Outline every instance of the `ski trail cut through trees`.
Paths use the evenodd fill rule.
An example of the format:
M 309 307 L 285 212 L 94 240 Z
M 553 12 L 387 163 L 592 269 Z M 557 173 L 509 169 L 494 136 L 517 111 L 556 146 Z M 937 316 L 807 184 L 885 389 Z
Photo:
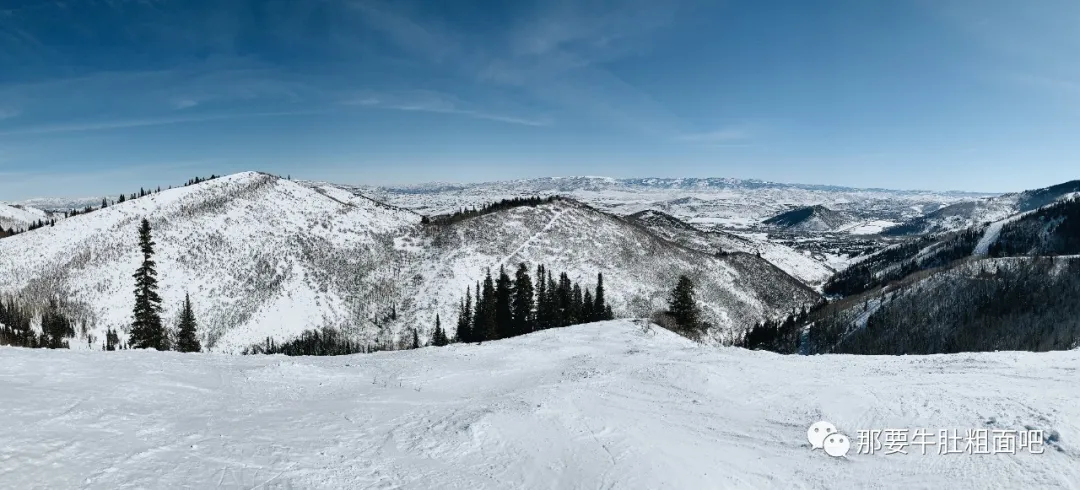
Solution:
M 519 254 L 523 250 L 531 244 L 539 237 L 550 230 L 553 226 L 566 212 L 566 210 L 559 210 L 545 226 L 538 232 L 530 237 L 519 247 L 500 261 L 500 264 L 508 264 L 510 259 Z
M 973 255 L 980 256 L 987 256 L 990 246 L 998 240 L 1002 228 L 1007 220 L 1002 220 L 990 224 L 979 241 L 974 248 Z

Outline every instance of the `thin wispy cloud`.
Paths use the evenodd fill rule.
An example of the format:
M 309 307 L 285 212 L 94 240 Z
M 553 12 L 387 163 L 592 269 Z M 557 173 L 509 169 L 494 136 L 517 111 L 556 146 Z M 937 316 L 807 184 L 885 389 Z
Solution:
M 601 121 L 614 127 L 659 136 L 676 135 L 684 124 L 680 118 L 652 96 L 601 65 L 647 51 L 649 34 L 670 26 L 680 5 L 691 0 L 659 3 L 636 0 L 620 0 L 613 2 L 542 2 L 532 9 L 525 7 L 523 14 L 498 33 L 475 34 L 466 30 L 454 30 L 432 19 L 415 17 L 384 4 L 373 6 L 371 2 L 357 2 L 358 10 L 369 27 L 386 33 L 389 40 L 415 59 L 450 67 L 473 83 L 517 91 L 535 102 L 575 116 Z
M 749 130 L 742 128 L 724 128 L 713 131 L 702 133 L 693 133 L 680 135 L 677 139 L 681 141 L 700 143 L 727 143 L 744 142 L 752 138 L 753 134 Z
M 0 120 L 9 119 L 17 117 L 22 113 L 20 111 L 13 109 L 8 109 L 0 108 Z
M 410 91 L 401 93 L 363 94 L 345 102 L 349 105 L 408 111 L 452 114 L 512 124 L 531 126 L 546 126 L 552 123 L 547 119 L 535 119 L 498 113 L 474 108 L 473 105 L 450 95 L 432 91 Z
M 183 117 L 171 117 L 113 120 L 34 126 L 10 130 L 0 131 L 0 136 L 15 136 L 53 134 L 95 131 L 103 131 L 134 128 L 204 122 L 235 119 L 290 116 L 316 114 L 322 112 L 317 110 L 309 111 L 295 111 L 225 114 L 216 114 L 198 115 Z

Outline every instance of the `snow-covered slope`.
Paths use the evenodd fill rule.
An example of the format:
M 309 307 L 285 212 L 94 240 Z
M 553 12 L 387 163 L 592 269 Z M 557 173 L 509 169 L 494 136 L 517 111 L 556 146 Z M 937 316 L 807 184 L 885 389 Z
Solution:
M 361 191 L 382 201 L 413 209 L 424 214 L 442 214 L 506 198 L 534 195 L 544 196 L 556 194 L 575 198 L 603 210 L 621 215 L 627 215 L 651 209 L 665 212 L 695 225 L 726 228 L 743 228 L 755 226 L 765 219 L 793 208 L 822 205 L 863 220 L 884 220 L 899 221 L 917 216 L 924 209 L 933 209 L 953 203 L 972 200 L 989 194 L 945 192 L 903 191 L 879 189 L 859 189 L 831 186 L 787 184 L 724 178 L 682 178 L 618 179 L 599 177 L 567 177 L 563 178 L 544 178 L 472 184 L 428 184 L 400 187 L 360 187 Z
M 833 276 L 823 288 L 828 294 L 850 294 L 900 279 L 909 274 L 946 265 L 954 261 L 974 256 L 1047 256 L 1080 254 L 1080 198 L 1067 197 L 1034 210 L 1017 213 L 991 223 L 975 225 L 948 233 L 919 236 L 886 248 L 862 259 L 857 263 Z
M 812 325 L 802 345 L 809 353 L 831 352 L 836 353 L 897 355 L 1018 350 L 1033 351 L 1080 349 L 1080 304 L 1075 300 L 1080 293 L 1080 255 L 1065 255 L 1052 257 L 1031 257 L 973 258 L 957 262 L 945 267 L 911 274 L 884 287 L 846 298 L 814 313 L 807 321 Z
M 547 331 L 498 342 L 344 357 L 297 358 L 144 352 L 78 352 L 0 348 L 0 402 L 5 417 L 0 448 L 1 488 L 224 488 L 376 488 L 468 490 L 495 489 L 822 489 L 855 488 L 960 489 L 1076 488 L 1080 478 L 1080 386 L 1076 382 L 1080 351 L 884 357 L 835 355 L 795 356 L 698 346 L 658 328 L 647 332 L 629 321 L 617 321 Z M 939 430 L 1042 430 L 1042 455 L 1018 448 L 1014 454 L 939 454 L 937 445 L 905 447 L 906 454 L 860 453 L 856 445 L 859 430 L 926 429 L 935 441 Z M 833 458 L 807 444 L 807 426 L 827 419 L 853 439 L 848 458 Z
M 486 267 L 496 268 L 505 264 L 511 274 L 518 263 L 524 262 L 532 267 L 541 262 L 553 271 L 567 271 L 572 280 L 582 282 L 584 287 L 595 287 L 595 272 L 603 271 L 608 300 L 619 315 L 645 316 L 664 307 L 679 274 L 687 274 L 694 280 L 704 315 L 717 328 L 715 340 L 727 341 L 737 337 L 758 318 L 776 317 L 802 305 L 818 302 L 817 294 L 765 260 L 748 254 L 732 254 L 721 257 L 675 245 L 640 227 L 572 200 L 558 200 L 551 204 L 519 207 L 470 219 L 453 225 L 431 227 L 424 232 L 431 245 L 424 247 L 427 265 L 417 272 L 427 279 L 415 296 L 426 303 L 418 308 L 417 324 L 433 324 L 433 311 L 442 311 L 443 318 L 455 318 L 454 308 L 468 286 L 478 280 L 477 272 Z
M 263 174 L 249 172 L 139 198 L 0 241 L 0 291 L 23 291 L 39 296 L 58 293 L 68 300 L 84 304 L 97 332 L 129 323 L 132 303 L 132 275 L 141 260 L 137 247 L 137 225 L 144 216 L 150 220 L 157 245 L 156 257 L 166 320 L 171 322 L 185 293 L 190 293 L 209 344 L 225 336 L 224 345 L 297 334 L 305 328 L 336 324 L 369 313 L 381 303 L 368 295 L 396 279 L 394 267 L 374 267 L 373 262 L 394 262 L 394 248 L 386 236 L 418 222 L 421 217 L 336 190 L 312 188 Z
M 806 254 L 787 246 L 762 239 L 754 239 L 720 231 L 707 231 L 701 230 L 668 214 L 653 210 L 631 214 L 626 219 L 644 227 L 661 237 L 687 247 L 715 255 L 721 252 L 740 252 L 760 256 L 785 272 L 811 286 L 819 285 L 829 278 L 834 272 L 830 267 Z
M 946 206 L 884 230 L 884 234 L 896 236 L 926 234 L 945 232 L 1001 220 L 1017 213 L 1027 212 L 1070 197 L 1080 191 L 1080 181 L 1070 181 L 1050 187 L 957 203 Z
M 849 222 L 849 218 L 822 205 L 814 205 L 784 212 L 763 221 L 764 224 L 790 230 L 808 232 L 820 232 L 831 231 L 839 229 Z
M 47 213 L 42 210 L 23 205 L 12 205 L 0 203 L 0 228 L 7 230 L 15 229 L 18 230 L 24 230 L 32 223 L 41 220 L 46 220 L 48 217 Z
M 695 278 L 706 318 L 716 327 L 715 339 L 729 341 L 755 322 L 819 300 L 818 295 L 760 258 L 738 254 L 720 258 L 673 245 L 622 220 L 569 200 L 514 208 L 446 225 L 420 225 L 420 216 L 326 184 L 303 184 L 251 171 L 155 194 L 68 219 L 49 227 L 0 241 L 0 291 L 23 291 L 40 298 L 54 293 L 82 305 L 99 340 L 104 329 L 128 324 L 133 300 L 131 275 L 139 265 L 136 228 L 140 219 L 147 216 L 153 227 L 166 321 L 171 322 L 185 293 L 190 293 L 208 346 L 233 352 L 270 337 L 282 340 L 312 328 L 335 327 L 366 341 L 394 339 L 405 329 L 417 328 L 426 339 L 438 313 L 451 330 L 464 289 L 482 279 L 486 268 L 547 265 L 552 272 L 566 272 L 584 287 L 594 287 L 597 272 L 604 272 L 607 299 L 617 315 L 643 316 L 662 307 L 679 273 Z

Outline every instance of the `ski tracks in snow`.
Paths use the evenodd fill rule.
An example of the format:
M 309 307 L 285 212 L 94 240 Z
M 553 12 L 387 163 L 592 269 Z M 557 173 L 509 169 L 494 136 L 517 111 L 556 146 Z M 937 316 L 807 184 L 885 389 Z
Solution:
M 549 231 L 556 223 L 567 211 L 566 209 L 561 209 L 556 212 L 548 223 L 539 231 L 527 239 L 519 247 L 502 259 L 499 263 L 502 264 L 509 264 L 509 261 L 529 246 L 540 237 Z

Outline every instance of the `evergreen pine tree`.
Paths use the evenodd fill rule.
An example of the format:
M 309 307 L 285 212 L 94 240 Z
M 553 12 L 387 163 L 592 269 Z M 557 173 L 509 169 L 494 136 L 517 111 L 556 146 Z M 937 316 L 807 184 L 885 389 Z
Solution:
M 521 263 L 515 275 L 514 286 L 514 293 L 512 306 L 513 314 L 513 330 L 515 335 L 521 335 L 532 332 L 535 328 L 534 299 L 534 295 L 532 279 L 529 275 L 527 266 L 523 263 Z
M 549 328 L 555 328 L 564 326 L 563 321 L 563 314 L 561 297 L 562 295 L 561 289 L 555 281 L 551 272 L 547 271 L 548 275 L 547 292 L 547 307 L 549 318 Z
M 499 339 L 499 326 L 497 322 L 496 309 L 497 298 L 494 283 L 489 270 L 483 284 L 482 296 L 482 315 L 480 319 L 480 323 L 482 327 L 478 329 L 482 334 L 483 340 L 495 340 Z
M 584 292 L 581 316 L 583 320 L 583 323 L 598 321 L 598 316 L 594 311 L 594 301 L 590 290 L 586 289 Z
M 41 325 L 42 329 L 40 346 L 51 349 L 68 348 L 68 343 L 64 338 L 73 337 L 75 333 L 72 323 L 60 310 L 56 299 L 50 298 L 46 309 L 42 316 Z
M 468 336 L 467 331 L 468 327 L 467 325 L 465 304 L 464 300 L 459 300 L 458 316 L 455 327 L 454 342 L 465 342 Z
M 535 292 L 536 290 L 536 297 L 535 330 L 540 330 L 549 328 L 549 313 L 547 309 L 547 285 L 545 269 L 543 265 L 538 265 L 537 270 Z
M 420 347 L 420 343 L 417 329 L 414 328 L 412 331 L 412 339 L 411 348 L 414 349 L 419 349 Z
M 125 202 L 126 198 L 124 194 L 121 194 L 117 202 L 120 203 L 121 203 Z
M 513 318 L 512 301 L 513 290 L 510 277 L 505 273 L 505 268 L 501 266 L 498 278 L 495 287 L 495 313 L 498 336 L 497 338 L 503 338 L 518 335 L 514 330 Z
M 572 288 L 571 299 L 569 308 L 570 312 L 571 324 L 578 324 L 586 322 L 582 315 L 583 311 L 584 300 L 582 290 L 579 284 L 574 283 Z
M 678 324 L 680 328 L 690 331 L 696 331 L 701 328 L 700 319 L 700 311 L 696 301 L 694 285 L 691 279 L 685 275 L 681 275 L 678 280 L 677 284 L 673 290 L 669 302 L 669 312 Z
M 436 318 L 436 324 L 432 339 L 432 345 L 441 347 L 449 344 L 449 340 L 445 332 L 441 326 L 440 316 L 437 313 Z
M 612 320 L 607 313 L 610 311 L 606 303 L 605 293 L 603 283 L 603 277 L 602 273 L 598 273 L 597 280 L 596 292 L 594 296 L 593 313 L 595 321 Z
M 185 293 L 185 299 L 181 309 L 178 331 L 176 350 L 182 352 L 197 352 L 201 351 L 201 345 L 196 334 L 197 324 L 191 303 L 189 295 Z
M 104 198 L 103 198 L 101 206 L 101 209 L 107 208 L 108 207 L 108 203 L 106 199 Z
M 144 260 L 133 276 L 136 282 L 135 297 L 135 304 L 133 312 L 134 320 L 131 327 L 131 332 L 128 342 L 133 348 L 152 348 L 160 350 L 164 348 L 166 342 L 165 335 L 165 330 L 160 317 L 161 305 L 161 299 L 157 291 L 157 283 L 155 265 L 153 258 L 155 244 L 152 240 L 151 227 L 148 220 L 144 218 L 141 223 L 139 230 L 139 245 Z
M 108 328 L 106 334 L 106 344 L 105 351 L 114 351 L 118 349 L 120 343 L 118 333 L 113 328 Z
M 471 338 L 470 342 L 481 342 L 485 340 L 486 330 L 486 326 L 484 322 L 485 314 L 484 308 L 485 304 L 482 295 L 481 287 L 479 282 L 476 282 L 474 300 L 475 302 L 472 314 L 471 332 Z
M 472 342 L 475 337 L 475 334 L 473 330 L 473 302 L 471 288 L 466 288 L 466 297 L 461 316 L 462 314 L 461 326 L 462 332 L 458 333 L 458 340 L 461 342 Z

